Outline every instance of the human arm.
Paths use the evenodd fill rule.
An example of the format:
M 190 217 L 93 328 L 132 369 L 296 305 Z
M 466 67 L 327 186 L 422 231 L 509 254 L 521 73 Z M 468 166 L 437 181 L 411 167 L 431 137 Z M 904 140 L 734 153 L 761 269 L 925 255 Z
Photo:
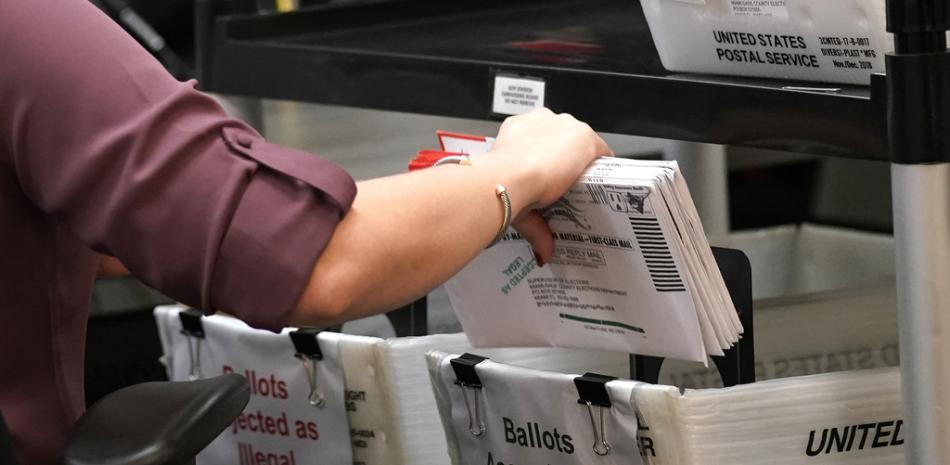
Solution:
M 480 252 L 497 233 L 502 220 L 501 204 L 492 189 L 495 184 L 505 185 L 512 200 L 513 224 L 531 243 L 540 264 L 547 263 L 553 253 L 553 239 L 545 221 L 535 210 L 556 198 L 593 156 L 609 154 L 609 149 L 587 126 L 570 118 L 543 110 L 530 115 L 512 119 L 505 123 L 498 146 L 523 155 L 504 153 L 498 150 L 475 158 L 472 166 L 448 165 L 412 173 L 361 182 L 351 210 L 337 227 L 326 249 L 318 261 L 297 306 L 288 319 L 291 324 L 327 326 L 395 307 L 418 297 L 446 280 Z M 120 276 L 129 272 L 115 257 L 101 256 L 99 276 Z M 559 134 L 560 140 L 552 139 L 549 134 Z M 536 140 L 547 141 L 545 145 L 536 144 Z
M 309 154 L 265 142 L 250 126 L 228 117 L 212 99 L 194 90 L 194 83 L 179 83 L 121 29 L 86 0 L 37 0 L 28 2 L 0 2 L 0 57 L 16 66 L 3 67 L 0 76 L 0 182 L 28 202 L 31 215 L 42 220 L 46 229 L 68 238 L 72 255 L 84 257 L 81 269 L 60 278 L 91 282 L 97 269 L 92 254 L 72 250 L 83 244 L 100 254 L 116 257 L 140 280 L 179 301 L 203 310 L 226 309 L 258 327 L 277 329 L 293 307 L 332 231 L 349 207 L 356 190 L 351 178 L 337 165 Z M 15 225 L 21 218 L 1 218 L 0 222 Z M 51 249 L 56 258 L 70 256 Z
M 543 232 L 547 226 L 527 208 L 555 200 L 595 154 L 583 149 L 598 145 L 589 129 L 569 117 L 540 113 L 551 122 L 525 125 L 505 123 L 493 154 L 471 167 L 452 167 L 364 183 L 357 214 L 347 215 L 357 189 L 342 169 L 323 159 L 268 143 L 247 125 L 227 117 L 210 98 L 171 78 L 147 53 L 85 0 L 35 0 L 28 2 L 0 2 L 0 55 L 16 65 L 0 75 L 0 175 L 11 174 L 26 197 L 56 225 L 99 253 L 117 257 L 137 277 L 171 297 L 197 308 L 229 310 L 257 327 L 278 328 L 298 303 L 305 311 L 301 322 L 335 321 L 397 306 L 448 278 L 491 240 L 501 223 L 500 205 L 492 192 L 495 183 L 508 183 L 521 231 L 534 239 L 539 255 L 550 254 Z M 460 244 L 420 240 L 452 213 L 442 236 Z M 371 245 L 356 251 L 359 242 L 390 234 L 383 251 Z M 459 202 L 478 214 L 462 218 L 450 203 Z M 434 267 L 419 274 L 416 265 L 439 255 Z M 392 277 L 380 270 L 396 271 L 398 281 L 384 282 Z M 510 120 L 515 123 L 529 121 L 537 115 Z M 442 195 L 440 188 L 450 188 L 451 196 Z M 563 138 L 581 132 L 585 137 Z
M 318 260 L 308 284 L 289 320 L 292 324 L 329 325 L 396 307 L 417 298 L 451 277 L 489 244 L 502 222 L 502 207 L 492 188 L 497 184 L 505 185 L 510 195 L 516 227 L 531 243 L 541 262 L 547 262 L 553 253 L 553 239 L 545 221 L 534 209 L 551 203 L 561 196 L 595 157 L 612 154 L 603 140 L 586 125 L 567 115 L 556 115 L 547 110 L 508 119 L 502 127 L 492 152 L 472 158 L 472 166 L 448 165 L 360 183 L 358 194 L 350 211 L 337 227 L 326 249 Z

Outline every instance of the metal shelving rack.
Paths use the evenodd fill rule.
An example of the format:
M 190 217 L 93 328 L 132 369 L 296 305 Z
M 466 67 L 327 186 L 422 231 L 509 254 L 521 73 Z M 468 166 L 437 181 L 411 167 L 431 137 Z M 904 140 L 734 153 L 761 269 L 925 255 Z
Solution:
M 887 75 L 873 75 L 867 87 L 842 87 L 833 93 L 807 89 L 815 84 L 667 73 L 660 64 L 638 2 L 629 0 L 469 1 L 411 0 L 351 3 L 280 15 L 252 14 L 253 0 L 198 0 L 196 7 L 199 79 L 205 89 L 223 93 L 482 119 L 499 119 L 491 110 L 492 90 L 497 73 L 531 76 L 546 81 L 546 105 L 557 111 L 569 112 L 601 131 L 710 143 L 770 148 L 891 163 L 897 264 L 900 334 L 905 422 L 909 430 L 905 448 L 908 464 L 950 464 L 950 287 L 942 284 L 950 275 L 950 59 L 945 36 L 950 27 L 950 0 L 887 0 L 888 30 L 894 34 L 895 51 L 886 57 Z

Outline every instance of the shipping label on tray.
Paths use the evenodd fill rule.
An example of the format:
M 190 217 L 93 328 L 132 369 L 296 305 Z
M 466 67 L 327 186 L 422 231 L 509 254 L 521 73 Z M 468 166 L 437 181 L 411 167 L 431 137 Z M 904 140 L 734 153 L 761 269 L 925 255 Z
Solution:
M 641 5 L 663 65 L 669 71 L 751 76 L 862 85 L 869 86 L 871 73 L 885 72 L 885 53 L 893 48 L 893 42 L 886 30 L 885 0 L 709 0 L 699 1 L 641 0 Z M 819 91 L 835 92 L 837 88 L 831 85 L 804 86 Z

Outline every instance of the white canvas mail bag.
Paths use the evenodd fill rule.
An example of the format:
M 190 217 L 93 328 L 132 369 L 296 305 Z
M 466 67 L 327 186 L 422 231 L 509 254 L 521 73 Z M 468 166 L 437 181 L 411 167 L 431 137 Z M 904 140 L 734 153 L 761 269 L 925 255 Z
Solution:
M 660 465 L 903 465 L 903 446 L 908 433 L 903 424 L 900 397 L 900 374 L 896 368 L 843 372 L 779 379 L 726 388 L 679 391 L 676 387 L 617 380 L 605 383 L 612 404 L 601 427 L 598 408 L 593 409 L 594 422 L 588 415 L 574 376 L 531 370 L 469 358 L 470 371 L 478 376 L 475 383 L 457 366 L 461 357 L 433 351 L 428 357 L 431 378 L 454 465 L 540 463 L 554 465 L 581 463 L 624 463 Z M 582 456 L 603 439 L 613 446 L 609 455 L 601 457 L 596 452 Z M 565 447 L 566 434 L 572 447 Z
M 638 382 L 614 380 L 588 375 L 582 377 L 510 366 L 466 354 L 461 356 L 432 351 L 428 357 L 431 378 L 446 434 L 452 463 L 458 465 L 486 464 L 490 465 L 525 464 L 578 465 L 615 464 L 636 465 L 642 463 L 637 437 L 638 421 L 631 400 Z
M 184 327 L 179 313 L 185 308 L 178 306 L 156 307 L 155 314 L 165 355 L 164 360 L 171 380 L 181 381 L 196 377 L 209 377 L 229 373 L 240 373 L 249 381 L 252 396 L 242 415 L 198 456 L 197 463 L 211 465 L 256 465 L 261 463 L 280 465 L 352 465 L 349 429 L 344 402 L 343 370 L 338 347 L 339 335 L 334 333 L 300 333 L 297 344 L 289 337 L 293 329 L 287 328 L 280 334 L 251 328 L 239 320 L 220 315 L 200 317 L 201 336 L 196 336 L 192 328 Z
M 385 339 L 348 335 L 340 335 L 340 349 L 344 365 L 346 389 L 346 405 L 351 427 L 354 462 L 369 465 L 446 465 L 449 461 L 448 450 L 427 370 L 425 354 L 432 350 L 463 352 L 472 350 L 465 336 L 459 333 Z M 627 355 L 563 349 L 539 349 L 509 348 L 484 350 L 486 354 L 507 363 L 556 371 L 579 371 L 588 370 L 624 376 L 629 370 Z

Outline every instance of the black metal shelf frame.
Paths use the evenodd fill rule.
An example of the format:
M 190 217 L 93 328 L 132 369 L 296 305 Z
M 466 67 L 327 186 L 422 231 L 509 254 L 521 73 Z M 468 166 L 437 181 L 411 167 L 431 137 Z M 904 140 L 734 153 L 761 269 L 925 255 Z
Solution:
M 895 52 L 886 55 L 886 75 L 873 75 L 868 87 L 843 87 L 837 92 L 800 91 L 815 84 L 671 74 L 657 67 L 655 51 L 636 2 L 629 0 L 485 0 L 479 1 L 401 0 L 382 3 L 369 1 L 278 16 L 249 14 L 254 0 L 196 0 L 196 11 L 199 79 L 204 88 L 215 92 L 491 120 L 490 100 L 495 74 L 505 72 L 544 78 L 549 89 L 545 104 L 557 111 L 573 113 L 601 131 L 731 145 L 784 149 L 792 151 L 891 162 L 897 268 L 898 307 L 905 424 L 909 430 L 905 450 L 908 464 L 937 465 L 950 463 L 950 303 L 950 223 L 950 56 L 945 45 L 950 25 L 950 0 L 887 0 L 888 31 L 894 34 Z M 528 54 L 503 46 L 551 36 L 603 40 L 604 47 L 595 53 Z
M 834 86 L 839 92 L 801 90 L 816 84 L 666 73 L 659 65 L 655 49 L 636 2 L 620 0 L 553 1 L 523 1 L 446 2 L 422 0 L 409 9 L 403 2 L 323 8 L 284 15 L 245 15 L 213 18 L 199 35 L 199 77 L 203 87 L 216 92 L 477 119 L 500 119 L 490 111 L 494 77 L 498 72 L 528 75 L 546 80 L 548 106 L 556 111 L 571 113 L 601 131 L 691 141 L 779 149 L 872 160 L 887 160 L 885 79 L 876 75 L 870 87 Z M 597 12 L 596 18 L 625 17 L 641 22 L 628 33 L 608 35 L 603 53 L 593 58 L 582 53 L 539 56 L 504 48 L 505 39 L 549 35 L 557 37 L 573 33 L 564 16 L 581 7 Z M 529 33 L 507 35 L 497 27 L 487 31 L 488 38 L 453 39 L 441 44 L 440 33 L 472 36 L 482 31 L 480 27 L 459 30 L 461 18 L 471 17 L 472 23 L 496 21 L 523 10 L 540 16 Z M 629 57 L 646 51 L 652 56 L 644 63 Z M 435 25 L 417 30 L 428 21 Z M 558 57 L 563 63 L 548 63 Z M 622 46 L 629 41 L 629 52 Z

